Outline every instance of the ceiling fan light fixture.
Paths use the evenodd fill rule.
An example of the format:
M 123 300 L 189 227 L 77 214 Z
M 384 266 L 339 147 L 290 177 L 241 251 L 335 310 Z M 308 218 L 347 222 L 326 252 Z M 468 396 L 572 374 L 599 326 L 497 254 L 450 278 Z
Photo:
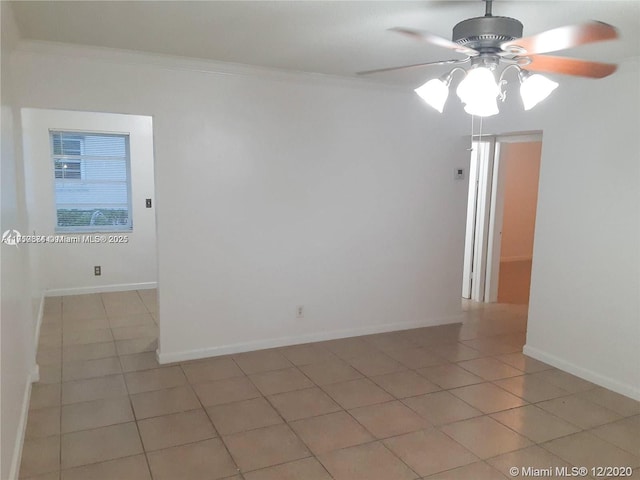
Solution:
M 402 27 L 395 27 L 390 30 L 433 45 L 466 55 L 466 59 L 453 59 L 427 62 L 395 67 L 382 68 L 357 73 L 369 74 L 411 69 L 439 65 L 458 65 L 469 63 L 471 68 L 455 67 L 445 76 L 427 82 L 414 90 L 425 102 L 441 113 L 449 94 L 448 88 L 453 73 L 459 69 L 466 75 L 455 91 L 464 105 L 465 111 L 473 115 L 490 116 L 499 113 L 497 100 L 505 101 L 507 96 L 505 74 L 511 67 L 520 70 L 520 91 L 525 110 L 529 110 L 545 98 L 557 87 L 557 83 L 531 71 L 544 72 L 590 78 L 604 78 L 616 72 L 617 65 L 559 56 L 551 56 L 547 53 L 619 38 L 618 30 L 614 26 L 598 21 L 592 21 L 559 27 L 523 38 L 523 24 L 516 18 L 492 15 L 492 0 L 485 0 L 485 16 L 468 18 L 459 22 L 454 26 L 451 40 L 429 32 Z M 493 76 L 502 69 L 498 80 Z
M 493 98 L 490 98 L 467 103 L 464 108 L 465 112 L 471 115 L 482 117 L 487 117 L 495 115 L 499 113 L 497 99 Z
M 523 70 L 521 70 L 519 75 L 521 83 L 520 90 L 521 98 L 522 98 L 525 110 L 529 110 L 546 98 L 558 87 L 558 83 L 551 80 L 540 74 L 532 74 Z
M 440 78 L 438 79 L 432 79 L 414 90 L 426 103 L 442 114 L 444 106 L 449 94 L 449 82 L 445 79 Z
M 479 116 L 490 116 L 498 113 L 497 101 L 496 100 L 500 92 L 499 87 L 491 70 L 485 67 L 478 67 L 468 71 L 466 76 L 459 84 L 456 92 L 461 101 L 466 105 L 464 110 L 468 113 Z

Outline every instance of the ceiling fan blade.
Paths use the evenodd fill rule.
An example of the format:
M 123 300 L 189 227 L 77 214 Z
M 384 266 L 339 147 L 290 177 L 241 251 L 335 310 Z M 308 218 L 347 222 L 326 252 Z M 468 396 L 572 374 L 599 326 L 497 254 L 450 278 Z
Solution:
M 390 31 L 398 32 L 431 44 L 456 51 L 456 52 L 464 54 L 468 56 L 475 56 L 479 55 L 479 52 L 473 49 L 469 48 L 436 35 L 427 32 L 400 27 L 389 28 Z
M 596 42 L 618 38 L 618 32 L 616 28 L 608 24 L 596 21 L 592 21 L 584 24 L 572 25 L 556 28 L 531 36 L 525 37 L 502 43 L 501 48 L 506 51 L 510 51 L 521 54 L 527 53 L 532 54 L 537 54 L 561 50 Z
M 612 74 L 616 71 L 617 65 L 575 59 L 571 58 L 542 55 L 531 55 L 527 57 L 532 62 L 527 65 L 522 65 L 522 68 L 526 70 L 555 73 L 593 78 L 602 78 Z
M 422 63 L 396 67 L 391 67 L 371 70 L 358 72 L 355 74 L 360 75 L 366 75 L 386 72 L 423 67 L 441 65 L 451 65 L 458 64 L 467 63 L 469 59 L 465 59 L 461 60 L 451 60 L 441 61 Z

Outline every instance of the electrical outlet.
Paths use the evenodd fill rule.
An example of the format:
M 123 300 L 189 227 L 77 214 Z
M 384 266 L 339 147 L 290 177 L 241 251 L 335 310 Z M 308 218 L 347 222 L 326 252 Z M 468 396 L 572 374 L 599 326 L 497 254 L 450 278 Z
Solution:
M 101 266 L 94 266 L 94 275 L 97 276 L 101 276 Z
M 298 319 L 304 318 L 304 306 L 300 305 L 296 307 L 296 318 L 300 318 Z

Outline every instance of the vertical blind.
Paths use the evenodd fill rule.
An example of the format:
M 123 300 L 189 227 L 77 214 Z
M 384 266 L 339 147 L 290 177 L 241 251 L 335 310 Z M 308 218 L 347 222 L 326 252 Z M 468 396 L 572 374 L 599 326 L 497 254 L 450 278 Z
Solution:
M 57 231 L 114 231 L 131 230 L 131 194 L 129 143 L 129 136 L 121 134 L 87 133 L 52 131 L 50 135 L 54 172 L 57 219 Z

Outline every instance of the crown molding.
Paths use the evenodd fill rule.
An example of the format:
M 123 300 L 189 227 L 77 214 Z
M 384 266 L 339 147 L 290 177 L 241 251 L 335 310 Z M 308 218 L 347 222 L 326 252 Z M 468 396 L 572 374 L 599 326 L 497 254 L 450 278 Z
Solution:
M 21 39 L 16 46 L 15 52 L 24 54 L 51 55 L 130 65 L 140 65 L 178 71 L 188 71 L 210 75 L 270 78 L 276 80 L 338 85 L 398 92 L 402 93 L 413 94 L 413 87 L 402 85 L 396 85 L 363 78 L 298 71 L 211 60 L 151 53 L 138 51 L 33 40 Z

